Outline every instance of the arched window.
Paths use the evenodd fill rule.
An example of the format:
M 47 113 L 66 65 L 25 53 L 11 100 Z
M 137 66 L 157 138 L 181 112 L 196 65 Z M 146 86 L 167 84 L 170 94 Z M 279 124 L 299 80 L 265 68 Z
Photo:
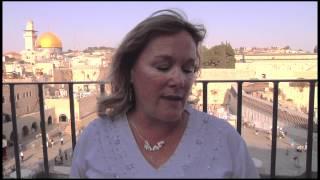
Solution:
M 38 130 L 38 126 L 36 122 L 33 122 L 31 128 L 32 133 L 37 131 Z
M 10 115 L 4 113 L 2 116 L 2 122 L 4 123 L 8 122 L 12 122 L 11 121 Z
M 61 114 L 59 117 L 59 122 L 67 122 L 67 118 L 65 114 Z
M 52 123 L 52 117 L 50 115 L 48 118 L 48 125 L 51 125 Z
M 23 126 L 22 131 L 22 136 L 25 137 L 29 134 L 29 130 L 27 126 Z

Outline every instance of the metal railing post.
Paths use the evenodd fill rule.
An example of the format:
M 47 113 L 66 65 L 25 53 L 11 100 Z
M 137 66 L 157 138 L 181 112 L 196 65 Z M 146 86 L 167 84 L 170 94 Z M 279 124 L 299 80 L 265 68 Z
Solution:
M 74 150 L 76 143 L 76 130 L 75 121 L 74 108 L 74 104 L 73 87 L 73 83 L 68 83 L 69 89 L 69 98 L 70 110 L 71 126 L 72 143 L 72 149 Z
M 241 81 L 240 80 L 237 84 L 238 93 L 237 94 L 237 130 L 240 135 L 241 135 L 241 131 L 242 117 L 242 86 L 243 82 Z
M 203 84 L 203 112 L 207 112 L 207 86 L 208 82 L 206 81 L 202 82 Z
M 43 150 L 44 166 L 45 174 L 48 178 L 49 176 L 49 168 L 48 157 L 47 144 L 49 144 L 49 138 L 48 140 L 46 135 L 45 118 L 44 105 L 43 90 L 43 86 L 42 84 L 38 84 L 38 94 L 39 98 L 40 114 L 40 123 L 42 138 Z
M 20 163 L 19 152 L 23 150 L 21 149 L 19 149 L 18 143 L 19 141 L 17 127 L 16 112 L 15 101 L 15 97 L 14 84 L 9 84 L 10 92 L 11 111 L 12 115 L 12 125 L 13 129 L 14 147 L 15 158 L 16 168 L 16 172 L 17 178 L 21 179 L 21 167 Z
M 307 178 L 311 178 L 312 176 L 312 158 L 313 140 L 313 125 L 314 107 L 314 99 L 315 87 L 315 83 L 314 81 L 310 81 L 309 98 L 309 103 L 308 122 L 308 127 L 307 144 L 307 148 L 306 167 L 306 174 Z
M 277 134 L 277 126 L 278 108 L 278 91 L 279 81 L 274 81 L 273 101 L 273 114 L 272 131 L 272 138 L 271 155 L 271 163 L 270 174 L 271 178 L 275 178 L 276 159 L 276 152 Z

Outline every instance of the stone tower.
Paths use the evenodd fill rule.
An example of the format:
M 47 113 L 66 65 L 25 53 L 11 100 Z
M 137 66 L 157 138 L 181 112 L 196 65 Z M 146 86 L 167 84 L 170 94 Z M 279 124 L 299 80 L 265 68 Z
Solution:
M 25 50 L 34 50 L 35 46 L 36 38 L 37 38 L 36 34 L 37 30 L 36 32 L 34 29 L 33 21 L 31 20 L 27 22 L 26 29 L 24 31 L 25 46 Z

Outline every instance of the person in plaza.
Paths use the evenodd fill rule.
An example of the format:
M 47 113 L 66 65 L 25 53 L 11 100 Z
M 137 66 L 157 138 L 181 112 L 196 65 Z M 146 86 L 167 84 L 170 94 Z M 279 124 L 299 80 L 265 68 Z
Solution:
M 68 154 L 67 150 L 64 150 L 65 160 L 68 160 Z
M 19 150 L 22 151 L 23 150 L 23 146 L 20 142 L 19 146 Z
M 50 139 L 48 133 L 46 133 L 46 145 L 48 148 Z
M 3 156 L 2 154 L 3 160 L 7 160 L 7 147 L 8 145 L 7 140 L 3 135 L 2 144 L 2 152 Z
M 300 168 L 299 158 L 297 154 L 296 153 L 293 157 L 295 167 Z
M 303 150 L 306 151 L 307 151 L 307 143 L 306 141 L 303 147 Z
M 53 149 L 54 142 L 53 137 L 50 141 L 51 146 Z
M 258 129 L 255 130 L 255 135 L 258 135 L 259 133 Z
M 20 156 L 22 163 L 24 159 L 24 154 L 22 150 L 20 152 Z
M 61 145 L 65 144 L 64 143 L 64 140 L 62 135 L 60 139 Z
M 182 14 L 177 11 L 168 9 L 157 11 L 140 23 L 129 32 L 120 45 L 112 59 L 110 79 L 112 90 L 111 94 L 101 96 L 98 102 L 99 117 L 91 122 L 82 133 L 77 142 L 73 153 L 70 178 L 79 178 L 188 178 L 258 178 L 259 174 L 248 151 L 246 143 L 236 130 L 228 122 L 192 108 L 188 101 L 189 94 L 200 67 L 200 56 L 199 48 L 205 36 L 206 31 L 203 25 L 195 25 L 189 22 Z
M 59 148 L 59 154 L 60 162 L 63 163 L 63 152 L 61 148 Z

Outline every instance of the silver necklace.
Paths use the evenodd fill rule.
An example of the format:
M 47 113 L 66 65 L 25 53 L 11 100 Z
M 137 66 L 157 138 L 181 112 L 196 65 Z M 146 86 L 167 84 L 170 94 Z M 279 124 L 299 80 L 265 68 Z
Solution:
M 136 126 L 132 123 L 130 123 L 132 126 L 136 131 L 139 137 L 144 140 L 144 148 L 145 150 L 150 152 L 159 151 L 165 144 L 166 143 L 165 140 L 161 140 L 158 142 L 153 146 L 151 146 L 151 145 L 146 138 L 143 137 L 139 132 Z M 168 136 L 165 138 L 166 139 Z

